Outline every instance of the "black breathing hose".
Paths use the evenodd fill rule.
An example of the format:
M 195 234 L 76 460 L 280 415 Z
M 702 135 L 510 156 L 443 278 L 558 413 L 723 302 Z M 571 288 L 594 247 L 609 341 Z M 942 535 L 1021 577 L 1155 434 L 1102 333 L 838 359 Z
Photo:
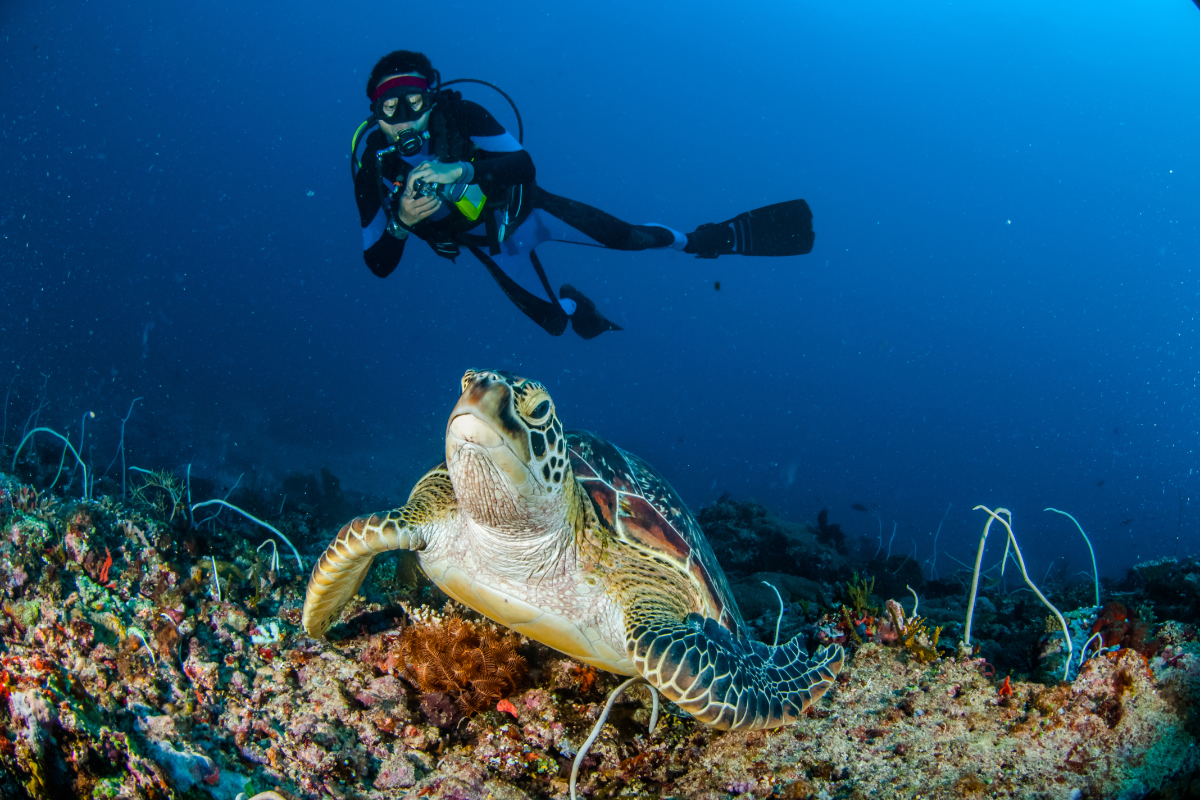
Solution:
M 516 104 L 510 96 L 496 85 L 484 80 L 469 78 L 462 78 L 449 81 L 445 83 L 439 83 L 438 89 L 455 84 L 467 82 L 476 83 L 489 87 L 505 98 L 512 108 L 518 123 L 518 142 L 523 145 L 523 124 L 522 119 Z

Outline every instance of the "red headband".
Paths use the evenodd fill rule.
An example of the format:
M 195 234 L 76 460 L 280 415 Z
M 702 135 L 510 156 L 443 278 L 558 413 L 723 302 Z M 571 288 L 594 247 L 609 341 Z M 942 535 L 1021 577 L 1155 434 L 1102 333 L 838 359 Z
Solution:
M 372 102 L 376 101 L 383 96 L 394 87 L 401 86 L 413 87 L 421 91 L 427 91 L 429 88 L 429 82 L 422 77 L 414 76 L 400 76 L 383 82 L 372 92 L 371 97 Z

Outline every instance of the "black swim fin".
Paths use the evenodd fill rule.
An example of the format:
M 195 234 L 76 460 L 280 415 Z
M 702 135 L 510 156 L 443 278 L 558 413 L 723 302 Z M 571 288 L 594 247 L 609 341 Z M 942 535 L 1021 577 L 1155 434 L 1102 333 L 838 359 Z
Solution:
M 715 258 L 721 255 L 735 254 L 753 256 L 788 256 L 808 254 L 812 249 L 815 235 L 812 229 L 812 212 L 804 199 L 798 199 L 779 203 L 743 213 L 726 222 L 701 225 L 688 236 L 688 242 L 683 251 L 701 258 Z
M 593 301 L 588 298 L 568 283 L 561 287 L 559 294 L 560 298 L 575 301 L 576 309 L 570 317 L 573 330 L 585 340 L 593 338 L 607 331 L 624 330 L 619 326 L 612 322 L 599 313 Z

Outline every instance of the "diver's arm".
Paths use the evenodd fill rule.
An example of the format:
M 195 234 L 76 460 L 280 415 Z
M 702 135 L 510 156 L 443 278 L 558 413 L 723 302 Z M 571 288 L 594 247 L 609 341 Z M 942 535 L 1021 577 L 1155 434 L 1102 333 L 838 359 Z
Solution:
M 535 164 L 526 150 L 506 153 L 493 153 L 480 149 L 472 165 L 474 169 L 474 182 L 479 184 L 486 195 L 492 196 L 511 186 L 533 182 L 536 175 Z
M 360 216 L 360 223 L 362 228 L 364 261 L 373 274 L 381 278 L 387 277 L 398 265 L 404 251 L 405 239 L 397 237 L 387 232 L 388 219 L 379 199 L 377 168 L 373 152 L 364 158 L 362 168 L 357 171 L 354 178 L 356 201 Z
M 385 278 L 395 270 L 402 258 L 407 237 L 399 238 L 386 232 L 386 219 L 383 218 L 378 230 L 363 228 L 364 261 L 373 274 L 381 278 Z M 369 243 L 369 239 L 373 235 L 377 237 L 373 243 Z M 383 213 L 381 209 L 380 214 L 382 219 Z
M 487 196 L 496 195 L 511 186 L 532 182 L 535 178 L 536 172 L 533 160 L 517 139 L 511 134 L 483 107 L 470 101 L 465 101 L 457 105 L 459 127 L 471 140 L 477 148 L 474 162 L 464 166 L 473 170 L 472 180 L 460 179 L 479 184 Z
M 454 162 L 450 163 L 424 162 L 413 170 L 410 177 L 431 183 L 451 184 L 458 183 L 479 183 L 486 194 L 505 189 L 510 186 L 527 183 L 534 180 L 535 170 L 531 157 L 524 151 L 495 153 L 480 149 L 476 153 L 476 162 Z

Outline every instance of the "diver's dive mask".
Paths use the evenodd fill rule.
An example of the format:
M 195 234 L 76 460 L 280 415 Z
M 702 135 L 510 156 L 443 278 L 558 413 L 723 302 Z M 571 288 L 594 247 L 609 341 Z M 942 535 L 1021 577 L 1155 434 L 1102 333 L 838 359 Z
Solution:
M 373 113 L 380 121 L 390 124 L 397 124 L 416 121 L 429 112 L 433 105 L 429 82 L 425 78 L 418 76 L 399 76 L 382 82 L 371 95 Z M 419 101 L 410 100 L 413 96 L 420 97 Z M 385 107 L 392 105 L 390 115 Z M 388 100 L 396 100 L 394 104 L 389 104 Z

